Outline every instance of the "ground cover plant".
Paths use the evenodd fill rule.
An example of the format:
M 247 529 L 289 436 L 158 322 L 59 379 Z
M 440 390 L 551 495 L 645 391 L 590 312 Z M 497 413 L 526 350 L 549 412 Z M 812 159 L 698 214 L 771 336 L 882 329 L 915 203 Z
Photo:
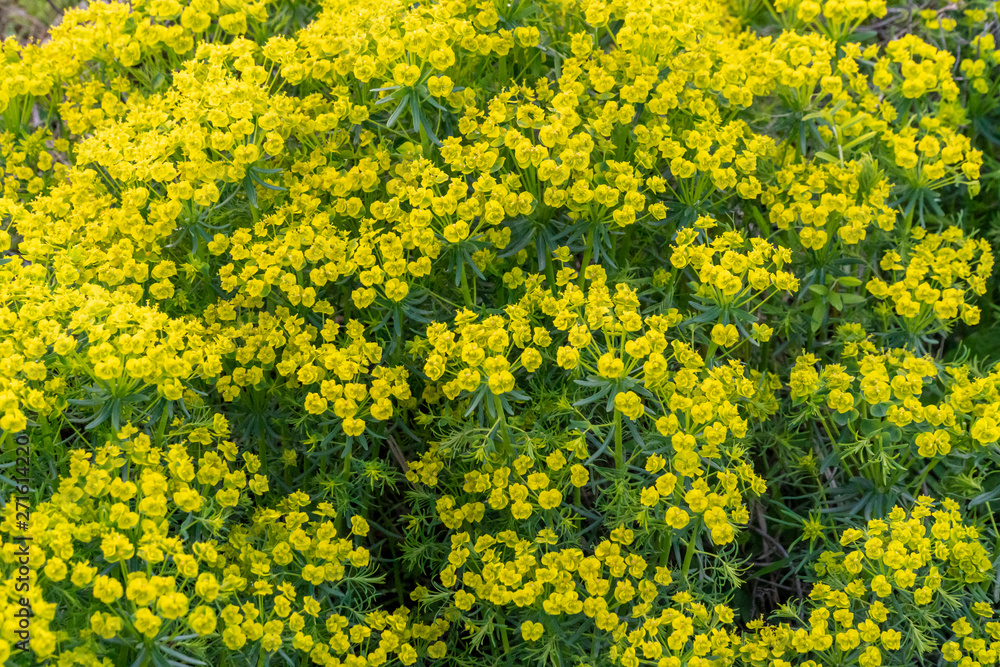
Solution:
M 922 6 L 871 0 L 431 0 L 138 0 L 69 9 L 44 41 L 5 40 L 0 65 L 0 411 L 2 510 L 0 525 L 0 661 L 10 665 L 237 666 L 519 665 L 656 667 L 996 665 L 1000 660 L 1000 368 L 994 252 L 1000 226 L 998 7 L 978 1 Z

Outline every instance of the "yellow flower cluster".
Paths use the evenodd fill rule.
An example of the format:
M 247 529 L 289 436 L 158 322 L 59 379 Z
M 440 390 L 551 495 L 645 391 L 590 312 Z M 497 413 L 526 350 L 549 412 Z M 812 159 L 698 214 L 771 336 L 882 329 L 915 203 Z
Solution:
M 963 365 L 949 365 L 942 367 L 929 357 L 919 357 L 904 349 L 877 351 L 869 340 L 846 346 L 842 364 L 827 364 L 817 369 L 816 358 L 811 355 L 800 356 L 790 374 L 791 395 L 795 401 L 806 401 L 833 416 L 846 416 L 852 422 L 860 413 L 868 436 L 890 427 L 898 430 L 896 438 L 912 444 L 920 457 L 931 458 L 946 456 L 954 450 L 965 452 L 976 451 L 995 444 L 1000 437 L 1000 374 L 994 372 L 984 377 L 970 377 L 969 368 Z
M 781 230 L 798 229 L 798 242 L 804 247 L 817 251 L 829 247 L 836 239 L 848 246 L 855 246 L 865 240 L 874 223 L 879 230 L 890 231 L 895 227 L 896 214 L 887 201 L 891 188 L 890 182 L 884 178 L 878 178 L 873 164 L 869 161 L 860 160 L 841 165 L 837 163 L 794 163 L 783 166 L 777 175 L 777 182 L 762 195 L 762 200 L 769 205 L 769 222 Z
M 890 250 L 881 258 L 880 267 L 891 282 L 875 277 L 866 284 L 868 292 L 885 303 L 879 312 L 884 316 L 894 313 L 902 322 L 906 330 L 911 333 L 934 332 L 944 329 L 960 317 L 966 324 L 976 325 L 980 318 L 980 308 L 968 302 L 969 298 L 985 294 L 987 278 L 992 274 L 994 259 L 989 242 L 966 237 L 960 228 L 950 227 L 940 233 L 927 233 L 922 227 L 912 230 L 913 243 L 897 245 L 898 251 Z M 892 311 L 888 310 L 891 299 Z
M 791 1 L 779 0 L 774 3 L 774 11 L 787 14 L 792 26 L 814 23 L 816 28 L 838 42 L 846 38 L 866 20 L 871 16 L 878 18 L 884 17 L 887 11 L 886 3 L 881 0 L 872 0 L 867 2 L 863 0 L 828 0 L 822 3 L 812 0 Z
M 468 504 L 457 508 L 450 495 L 437 500 L 438 513 L 451 529 L 451 549 L 439 579 L 444 586 L 457 589 L 453 596 L 454 618 L 472 619 L 495 609 L 505 616 L 515 615 L 525 642 L 541 640 L 549 617 L 563 626 L 590 623 L 617 644 L 610 649 L 610 658 L 624 665 L 638 666 L 640 658 L 671 666 L 683 656 L 691 656 L 692 664 L 701 664 L 709 654 L 731 665 L 739 637 L 724 626 L 733 622 L 733 611 L 721 605 L 709 610 L 685 592 L 674 593 L 671 607 L 655 614 L 653 603 L 674 580 L 669 568 L 652 565 L 641 553 L 634 531 L 621 525 L 587 552 L 577 547 L 559 546 L 563 539 L 550 527 L 524 537 L 524 529 L 506 529 L 493 534 L 482 532 L 477 523 L 483 519 L 484 504 Z M 590 482 L 587 469 L 578 464 L 570 466 L 562 451 L 556 449 L 545 459 L 547 472 L 531 472 L 533 464 L 525 455 L 514 461 L 513 468 L 499 467 L 488 473 L 471 472 L 465 475 L 464 491 L 489 493 L 488 505 L 495 510 L 511 507 L 513 525 L 523 525 L 533 512 L 532 498 L 544 511 L 557 508 L 563 493 L 551 487 L 551 477 L 581 488 Z M 412 480 L 425 477 L 432 461 L 427 458 L 411 467 Z M 457 531 L 467 519 L 472 530 Z
M 247 507 L 249 496 L 262 498 L 270 486 L 255 454 L 236 455 L 226 420 L 218 414 L 213 421 L 163 449 L 129 425 L 95 454 L 73 450 L 68 471 L 49 501 L 33 509 L 28 542 L 28 581 L 38 619 L 32 626 L 32 648 L 39 659 L 51 656 L 57 645 L 80 656 L 100 657 L 103 643 L 118 637 L 195 634 L 201 637 L 217 636 L 232 651 L 256 641 L 265 652 L 292 649 L 320 665 L 379 665 L 394 657 L 407 666 L 415 662 L 419 653 L 442 658 L 446 647 L 437 640 L 449 627 L 445 620 L 427 626 L 411 620 L 405 608 L 393 614 L 374 612 L 361 621 L 344 618 L 314 593 L 317 587 L 329 589 L 371 571 L 370 551 L 338 533 L 333 507 L 324 502 L 312 509 L 308 494 L 293 492 L 275 507 L 258 507 L 248 521 L 240 523 L 238 511 Z M 55 588 L 80 599 L 95 601 L 89 629 L 71 633 L 51 624 Z M 0 551 L 5 568 L 18 567 L 19 534 L 12 505 L 0 528 L 6 536 Z M 356 515 L 350 525 L 354 536 L 367 536 L 369 524 Z M 205 452 L 198 459 L 188 454 L 192 446 Z M 8 609 L 18 602 L 5 591 Z
M 747 240 L 740 232 L 730 231 L 719 234 L 708 243 L 698 243 L 699 236 L 703 233 L 693 227 L 679 231 L 672 248 L 670 260 L 675 269 L 691 268 L 698 278 L 692 285 L 693 294 L 701 300 L 707 312 L 698 317 L 705 318 L 722 316 L 711 332 L 712 341 L 720 347 L 730 347 L 740 342 L 740 334 L 751 337 L 757 343 L 768 342 L 774 330 L 768 325 L 757 321 L 756 312 L 762 304 L 777 294 L 796 292 L 801 281 L 793 274 L 781 268 L 791 260 L 791 253 L 788 248 L 774 246 L 763 239 L 754 237 Z M 698 228 L 709 229 L 715 225 L 714 221 L 702 218 L 695 223 Z M 717 307 L 713 310 L 707 307 L 709 303 Z M 728 323 L 731 315 L 734 323 Z
M 964 524 L 956 503 L 947 499 L 939 504 L 923 495 L 909 512 L 897 507 L 884 519 L 872 519 L 864 529 L 846 529 L 839 540 L 846 552 L 823 551 L 815 568 L 822 580 L 809 593 L 808 616 L 799 616 L 800 628 L 787 625 L 765 626 L 757 621 L 755 637 L 746 637 L 741 652 L 751 665 L 818 665 L 834 658 L 867 667 L 890 664 L 904 639 L 909 644 L 912 625 L 908 613 L 916 616 L 921 608 L 946 606 L 952 595 L 966 584 L 982 581 L 991 567 L 988 553 L 979 540 L 978 530 Z M 997 659 L 982 639 L 968 638 L 965 650 L 980 654 L 990 664 Z M 963 655 L 957 643 L 945 644 L 948 661 L 958 660 Z M 956 623 L 959 637 L 973 635 L 973 629 L 964 617 Z M 976 610 L 988 618 L 993 614 L 988 604 L 976 604 Z
M 860 508 L 938 488 L 989 499 L 978 463 L 1000 442 L 1000 374 L 923 354 L 956 324 L 977 325 L 994 263 L 989 243 L 951 224 L 951 195 L 976 196 L 988 141 L 998 59 L 986 9 L 965 9 L 962 61 L 954 56 L 952 7 L 920 14 L 939 39 L 910 34 L 872 43 L 857 32 L 871 18 L 895 20 L 883 0 L 432 0 L 134 0 L 69 10 L 44 44 L 3 43 L 0 88 L 0 438 L 30 430 L 37 459 L 62 469 L 35 491 L 26 557 L 13 507 L 0 522 L 0 570 L 8 576 L 27 563 L 34 658 L 64 665 L 168 660 L 184 647 L 207 660 L 356 667 L 469 660 L 463 629 L 486 662 L 491 642 L 513 660 L 618 666 L 879 664 L 918 658 L 903 651 L 922 631 L 901 632 L 909 612 L 948 617 L 955 638 L 940 653 L 965 667 L 998 662 L 998 627 L 973 588 L 986 582 L 993 557 L 951 500 L 918 503 L 843 533 L 842 547 L 812 552 L 827 526 L 811 519 L 808 550 L 767 533 L 767 512 L 814 506 L 759 473 L 807 440 L 844 496 L 871 481 Z M 738 532 L 751 518 L 760 503 L 761 537 L 791 567 L 816 559 L 819 581 L 797 626 L 755 624 L 741 637 L 728 601 L 757 538 Z M 374 562 L 399 561 L 396 596 L 411 582 L 416 610 L 390 609 Z M 18 591 L 0 585 L 0 662 L 10 659 Z M 328 473 L 328 452 L 344 453 L 340 473 Z M 921 465 L 918 484 L 898 472 Z
M 212 380 L 224 400 L 234 400 L 245 387 L 256 387 L 266 380 L 303 389 L 298 405 L 314 416 L 332 410 L 348 435 L 360 435 L 365 429 L 365 419 L 385 420 L 393 415 L 393 401 L 410 399 L 406 369 L 381 367 L 382 347 L 366 339 L 363 326 L 351 319 L 344 328 L 331 318 L 318 328 L 281 305 L 273 314 L 262 312 L 252 321 L 241 323 L 235 307 L 224 302 L 206 307 L 202 320 L 173 318 L 153 307 L 138 305 L 132 290 L 108 291 L 90 283 L 75 289 L 62 287 L 50 290 L 40 264 L 11 268 L 10 263 L 0 268 L 8 279 L 0 288 L 4 301 L 5 326 L 23 332 L 17 341 L 9 340 L 3 354 L 6 373 L 1 379 L 0 427 L 17 432 L 25 427 L 25 408 L 46 419 L 65 407 L 67 384 L 56 368 L 79 373 L 113 397 L 124 397 L 154 386 L 166 400 L 180 400 L 193 379 Z M 172 261 L 159 262 L 153 273 L 175 271 Z

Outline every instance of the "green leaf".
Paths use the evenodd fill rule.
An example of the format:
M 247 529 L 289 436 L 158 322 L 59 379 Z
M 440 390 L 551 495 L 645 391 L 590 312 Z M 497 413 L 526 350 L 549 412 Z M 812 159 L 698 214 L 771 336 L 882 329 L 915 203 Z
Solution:
M 437 137 L 422 109 L 420 109 L 420 120 L 421 126 L 428 137 L 436 146 L 441 146 L 442 142 Z
M 855 408 L 850 411 L 846 413 L 833 412 L 832 418 L 835 423 L 840 426 L 844 426 L 856 420 L 861 415 Z
M 390 116 L 386 124 L 386 128 L 392 128 L 406 107 L 407 99 L 401 100 L 396 108 Z
M 682 323 L 682 325 L 708 322 L 715 321 L 721 313 L 721 308 L 715 307 L 702 314 L 691 318 Z
M 811 317 L 811 327 L 814 334 L 821 327 L 826 315 L 826 306 L 821 303 L 817 303 L 813 310 Z
M 863 419 L 860 425 L 861 431 L 868 436 L 874 435 L 882 430 L 883 423 L 880 419 Z
M 253 208 L 258 208 L 258 203 L 256 191 L 256 188 L 249 172 L 243 179 L 243 188 L 248 200 Z
M 414 133 L 419 133 L 421 122 L 420 124 L 421 113 L 419 99 L 415 93 L 411 93 L 409 96 L 409 103 L 412 119 L 412 128 Z
M 878 133 L 875 132 L 870 132 L 856 138 L 841 147 L 845 150 L 848 150 L 864 142 L 873 137 Z
M 260 178 L 257 174 L 255 169 L 251 168 L 248 172 L 248 175 L 252 178 L 254 182 L 268 189 L 276 191 L 286 191 L 286 188 L 268 183 Z

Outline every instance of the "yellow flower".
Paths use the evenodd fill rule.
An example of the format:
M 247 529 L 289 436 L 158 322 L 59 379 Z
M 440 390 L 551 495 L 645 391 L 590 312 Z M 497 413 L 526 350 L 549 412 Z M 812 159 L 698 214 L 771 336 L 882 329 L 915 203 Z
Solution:
M 734 325 L 729 325 L 715 324 L 711 331 L 711 340 L 717 345 L 721 347 L 729 347 L 739 341 L 739 332 Z
M 970 430 L 970 434 L 974 440 L 985 445 L 996 441 L 1000 436 L 1000 427 L 997 420 L 989 417 L 981 417 L 974 422 Z
M 246 635 L 239 626 L 234 626 L 230 625 L 223 631 L 222 636 L 223 641 L 227 648 L 234 651 L 243 647 L 246 643 L 247 639 Z
M 889 629 L 881 632 L 881 641 L 884 647 L 889 650 L 899 650 L 902 636 L 899 631 L 893 629 Z
M 395 278 L 390 278 L 383 286 L 387 297 L 393 301 L 398 302 L 404 299 L 409 292 L 409 285 Z
M 447 76 L 442 75 L 430 77 L 427 82 L 428 90 L 431 95 L 438 98 L 443 98 L 450 94 L 454 86 L 452 79 Z
M 123 626 L 122 620 L 118 617 L 114 615 L 100 612 L 95 612 L 90 618 L 92 630 L 104 639 L 110 639 L 116 636 L 121 630 Z
M 411 665 L 415 663 L 418 657 L 416 649 L 410 643 L 403 643 L 398 654 L 400 662 L 404 665 Z
M 124 591 L 121 584 L 116 580 L 103 575 L 99 575 L 94 583 L 93 593 L 96 598 L 109 605 L 120 598 Z
M 328 401 L 317 393 L 309 393 L 306 397 L 304 407 L 309 414 L 321 414 L 327 409 Z
M 369 523 L 362 517 L 356 515 L 351 517 L 351 526 L 353 534 L 363 537 L 368 535 L 369 531 Z
M 183 593 L 175 592 L 171 592 L 159 597 L 157 601 L 157 610 L 163 617 L 171 620 L 186 615 L 188 610 L 188 599 Z
M 611 379 L 621 378 L 624 373 L 624 364 L 622 360 L 618 358 L 611 352 L 607 352 L 598 359 L 598 373 L 603 377 Z
M 215 611 L 211 608 L 204 605 L 200 605 L 191 612 L 188 617 L 188 623 L 192 630 L 198 634 L 203 636 L 211 634 L 215 631 L 217 621 Z
M 365 431 L 366 427 L 365 423 L 363 420 L 355 418 L 347 418 L 343 420 L 343 428 L 345 433 L 349 436 L 355 437 L 360 435 Z
M 491 392 L 496 395 L 500 395 L 512 391 L 515 385 L 515 378 L 509 371 L 504 370 L 500 372 L 490 375 L 488 379 L 488 384 Z
M 524 621 L 521 626 L 521 633 L 525 641 L 536 641 L 542 637 L 544 629 L 540 623 L 529 621 Z
M 160 618 L 152 613 L 147 607 L 143 607 L 136 612 L 133 624 L 138 632 L 149 638 L 155 637 L 158 633 L 162 622 Z
M 552 509 L 559 506 L 563 500 L 561 492 L 556 489 L 549 489 L 540 493 L 538 499 L 539 505 L 544 509 Z
M 404 87 L 409 87 L 416 83 L 420 76 L 420 68 L 414 65 L 408 65 L 404 63 L 400 63 L 395 66 L 393 70 L 393 80 L 395 84 Z
M 470 610 L 475 602 L 475 597 L 464 590 L 458 590 L 455 595 L 455 606 L 460 609 L 465 610 Z
M 751 336 L 757 341 L 761 343 L 769 342 L 773 334 L 773 329 L 765 324 L 754 323 L 751 328 Z
M 615 408 L 630 419 L 637 419 L 644 414 L 644 407 L 638 395 L 631 391 L 619 393 L 615 396 L 614 404 Z
M 572 347 L 564 346 L 557 349 L 557 364 L 562 368 L 569 370 L 576 368 L 579 362 L 580 354 L 578 350 Z
M 892 593 L 892 586 L 883 575 L 878 575 L 872 580 L 871 587 L 872 591 L 876 593 L 879 597 L 886 597 Z
M 683 509 L 676 507 L 670 507 L 665 514 L 665 520 L 667 524 L 676 530 L 684 529 L 689 522 L 689 515 Z

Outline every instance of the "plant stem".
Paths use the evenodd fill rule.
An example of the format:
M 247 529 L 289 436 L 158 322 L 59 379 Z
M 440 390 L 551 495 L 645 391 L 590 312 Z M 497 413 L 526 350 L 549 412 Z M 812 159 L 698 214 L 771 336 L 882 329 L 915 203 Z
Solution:
M 432 157 L 432 151 L 429 138 L 422 122 L 421 124 L 420 122 L 419 131 L 422 153 L 423 157 L 429 161 Z
M 926 480 L 929 474 L 933 469 L 937 463 L 940 459 L 935 458 L 925 469 L 922 474 L 919 480 L 914 489 L 914 495 L 916 496 L 921 495 L 921 488 Z
M 622 416 L 620 411 L 616 407 L 614 412 L 615 434 L 615 454 L 614 452 L 616 469 L 620 471 L 624 469 L 624 465 L 622 441 Z
M 469 287 L 464 262 L 460 267 L 460 285 L 464 301 L 466 307 L 472 309 L 474 305 Z
M 669 556 L 672 546 L 672 535 L 668 533 L 662 533 L 660 536 L 660 555 L 659 562 L 660 566 L 667 566 Z
M 167 404 L 164 404 L 162 410 L 156 433 L 154 439 L 154 444 L 158 447 L 162 446 L 168 418 Z
M 578 279 L 578 284 L 581 289 L 584 289 L 586 278 L 586 270 L 590 263 L 593 255 L 593 239 L 594 231 L 592 225 L 588 230 L 586 237 L 584 252 L 581 263 L 580 273 Z
M 547 257 L 544 269 L 547 281 L 549 284 L 553 296 L 558 296 L 555 274 L 553 262 L 551 256 Z
M 346 476 L 350 475 L 352 466 L 352 449 L 354 448 L 349 448 L 345 456 L 342 469 L 342 473 Z
M 714 354 L 718 346 L 714 341 L 711 341 L 707 350 L 704 361 L 707 367 L 711 367 L 711 362 L 714 357 Z
M 268 469 L 268 448 L 266 438 L 262 431 L 258 439 L 258 453 L 260 460 L 260 474 L 266 476 Z
M 623 232 L 623 242 L 617 250 L 618 254 L 617 259 L 618 267 L 621 268 L 629 257 L 630 256 L 632 241 L 632 231 L 631 227 L 627 227 Z
M 497 414 L 500 425 L 501 436 L 507 453 L 512 453 L 512 442 L 504 411 L 499 396 L 491 393 L 491 399 L 493 407 Z
M 681 575 L 686 583 L 688 580 L 688 574 L 695 550 L 695 546 L 701 527 L 701 523 L 699 519 L 695 524 L 688 542 L 684 560 L 683 562 Z

